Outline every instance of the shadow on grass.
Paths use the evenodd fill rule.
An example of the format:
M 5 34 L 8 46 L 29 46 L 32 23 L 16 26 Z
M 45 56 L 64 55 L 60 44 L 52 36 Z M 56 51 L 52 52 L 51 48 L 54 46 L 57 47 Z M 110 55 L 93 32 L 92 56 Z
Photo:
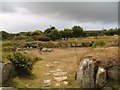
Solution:
M 20 79 L 33 80 L 37 78 L 34 74 L 29 74 L 31 75 L 25 75 L 19 76 Z
M 20 83 L 25 83 L 27 80 L 29 83 L 29 80 L 33 80 L 37 78 L 36 77 L 34 74 L 29 74 L 31 75 L 18 76 L 13 77 L 9 77 L 9 78 L 6 82 L 2 83 L 2 86 L 5 87 L 15 87 L 19 86 Z
M 12 78 L 9 78 L 6 82 L 2 83 L 2 87 L 15 87 L 19 84 Z

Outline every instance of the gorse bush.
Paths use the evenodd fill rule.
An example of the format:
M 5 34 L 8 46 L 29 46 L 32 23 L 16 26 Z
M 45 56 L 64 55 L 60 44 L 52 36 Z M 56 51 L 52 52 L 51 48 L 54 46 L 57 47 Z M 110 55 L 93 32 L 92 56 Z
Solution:
M 14 69 L 18 75 L 21 75 L 30 74 L 32 69 L 32 66 L 34 62 L 34 60 L 33 60 L 27 56 L 19 52 L 15 52 L 13 55 L 9 55 L 8 58 L 12 63 L 14 65 Z M 37 59 L 38 61 L 38 58 Z M 35 60 L 36 60 L 36 59 L 35 58 Z
M 92 46 L 93 48 L 99 46 L 104 46 L 105 44 L 105 42 L 101 40 L 98 40 L 94 42 Z

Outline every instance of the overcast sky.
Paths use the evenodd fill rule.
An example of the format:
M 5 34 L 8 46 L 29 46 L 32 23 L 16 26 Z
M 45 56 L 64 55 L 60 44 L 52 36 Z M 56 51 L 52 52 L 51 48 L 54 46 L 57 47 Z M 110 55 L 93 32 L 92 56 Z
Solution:
M 0 19 L 3 19 L 1 20 L 0 21 L 0 25 L 3 31 L 4 30 L 9 32 L 13 32 L 32 31 L 38 29 L 43 31 L 51 25 L 52 25 L 61 30 L 65 28 L 70 28 L 74 26 L 74 25 L 78 25 L 84 28 L 84 29 L 86 28 L 88 30 L 93 30 L 105 28 L 108 29 L 118 27 L 118 3 L 116 2 L 75 2 L 34 2 L 2 2 L 1 4 L 0 2 L 0 7 L 2 4 L 2 15 Z

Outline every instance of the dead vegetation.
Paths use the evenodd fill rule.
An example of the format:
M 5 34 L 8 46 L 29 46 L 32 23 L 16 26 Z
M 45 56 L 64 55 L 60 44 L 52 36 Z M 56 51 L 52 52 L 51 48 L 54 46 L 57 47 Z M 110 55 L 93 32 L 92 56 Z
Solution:
M 118 66 L 119 62 L 119 55 L 118 48 L 116 47 L 111 47 L 107 48 L 96 48 L 95 47 L 94 52 L 91 53 L 85 56 L 90 56 L 99 62 L 100 62 L 100 66 L 104 67 L 105 68 L 109 68 L 113 66 Z

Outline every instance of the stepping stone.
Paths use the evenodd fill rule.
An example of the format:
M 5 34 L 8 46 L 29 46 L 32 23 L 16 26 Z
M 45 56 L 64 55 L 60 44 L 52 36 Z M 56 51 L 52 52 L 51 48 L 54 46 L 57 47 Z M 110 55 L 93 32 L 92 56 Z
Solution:
M 62 76 L 64 77 L 54 77 L 54 78 L 57 82 L 61 82 L 62 81 L 67 80 L 67 76 Z
M 43 85 L 48 86 L 52 85 L 51 84 L 51 80 L 44 80 L 43 83 Z
M 66 81 L 62 82 L 66 85 L 68 85 L 68 82 Z
M 63 70 L 59 69 L 54 70 L 57 72 L 61 72 Z
M 48 64 L 45 66 L 50 67 L 54 67 L 56 65 L 52 64 Z
M 52 62 L 55 64 L 58 64 L 58 62 L 56 61 Z

